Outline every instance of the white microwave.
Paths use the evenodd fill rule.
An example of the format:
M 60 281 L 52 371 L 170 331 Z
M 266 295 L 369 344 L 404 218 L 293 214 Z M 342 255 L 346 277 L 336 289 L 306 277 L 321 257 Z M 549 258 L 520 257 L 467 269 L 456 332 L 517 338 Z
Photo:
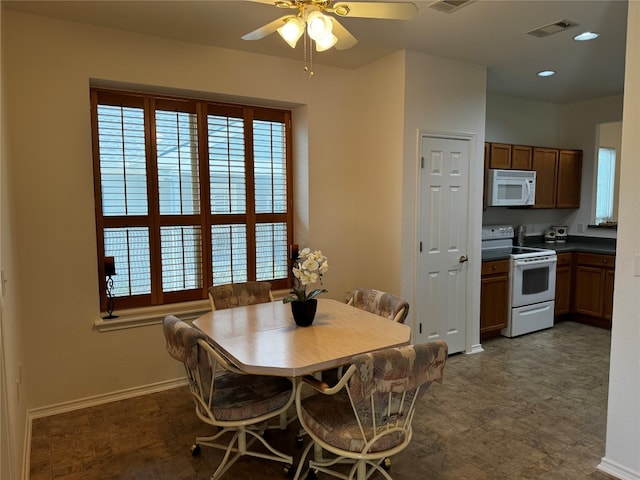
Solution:
M 534 205 L 535 201 L 536 171 L 514 170 L 490 169 L 488 181 L 488 206 L 523 206 Z

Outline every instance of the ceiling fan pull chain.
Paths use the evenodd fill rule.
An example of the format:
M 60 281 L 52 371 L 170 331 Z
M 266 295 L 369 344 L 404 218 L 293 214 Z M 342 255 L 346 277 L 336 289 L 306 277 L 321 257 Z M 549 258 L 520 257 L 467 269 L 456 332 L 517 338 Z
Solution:
M 305 29 L 303 42 L 304 41 L 303 47 L 304 51 L 304 61 L 305 63 L 304 72 L 307 73 L 310 78 L 314 75 L 312 61 L 312 54 L 313 56 L 312 48 L 313 44 L 311 39 L 310 39 L 306 29 Z

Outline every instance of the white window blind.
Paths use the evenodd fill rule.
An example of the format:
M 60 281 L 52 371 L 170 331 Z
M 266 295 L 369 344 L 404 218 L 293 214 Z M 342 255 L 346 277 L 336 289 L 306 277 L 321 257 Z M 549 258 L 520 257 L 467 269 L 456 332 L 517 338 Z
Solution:
M 94 130 L 94 161 L 98 250 L 102 306 L 106 304 L 102 260 L 106 255 L 115 258 L 114 294 L 119 308 L 153 305 L 206 298 L 207 288 L 212 285 L 253 280 L 269 280 L 277 288 L 289 288 L 288 246 L 292 241 L 290 130 L 290 111 L 221 104 L 189 99 L 92 89 L 92 123 Z
M 598 151 L 597 184 L 596 192 L 596 224 L 609 221 L 613 218 L 616 160 L 616 151 L 614 148 L 602 147 Z

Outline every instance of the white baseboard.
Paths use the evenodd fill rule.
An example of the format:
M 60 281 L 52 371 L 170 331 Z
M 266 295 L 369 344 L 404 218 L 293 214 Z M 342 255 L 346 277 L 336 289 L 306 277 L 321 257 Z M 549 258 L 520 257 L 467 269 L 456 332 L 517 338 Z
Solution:
M 597 469 L 603 472 L 613 476 L 621 480 L 640 480 L 640 472 L 635 472 L 623 466 L 604 457 L 601 459 L 601 463 L 597 467 Z
M 33 419 L 58 414 L 107 403 L 157 392 L 167 390 L 181 386 L 187 385 L 187 378 L 179 378 L 181 379 L 170 380 L 149 385 L 141 386 L 114 392 L 94 396 L 62 403 L 55 405 L 33 409 L 27 412 L 28 418 Z
M 188 385 L 187 378 L 181 378 L 157 383 L 94 396 L 62 403 L 50 406 L 33 409 L 27 412 L 25 441 L 24 446 L 22 480 L 29 480 L 30 474 L 30 452 L 32 425 L 33 419 L 64 413 L 89 407 L 158 392 Z
M 473 354 L 480 353 L 484 351 L 481 344 L 475 344 L 471 346 L 471 350 L 467 352 L 464 353 L 468 354 Z

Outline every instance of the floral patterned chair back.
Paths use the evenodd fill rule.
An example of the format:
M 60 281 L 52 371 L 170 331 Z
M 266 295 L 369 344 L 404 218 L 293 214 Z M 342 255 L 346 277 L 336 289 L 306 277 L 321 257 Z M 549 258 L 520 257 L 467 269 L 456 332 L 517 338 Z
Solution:
M 198 436 L 191 452 L 199 452 L 202 445 L 229 451 L 234 448 L 242 452 L 232 457 L 224 456 L 211 478 L 218 480 L 241 455 L 248 455 L 278 461 L 289 465 L 293 464 L 293 457 L 280 452 L 267 443 L 262 434 L 268 429 L 286 427 L 286 411 L 293 402 L 295 393 L 292 380 L 287 378 L 245 374 L 226 361 L 210 344 L 206 335 L 196 328 L 173 316 L 167 316 L 163 322 L 163 331 L 166 342 L 166 348 L 171 357 L 184 364 L 189 382 L 189 386 L 195 405 L 196 416 L 206 424 L 218 427 L 216 434 L 209 436 Z M 255 450 L 247 449 L 255 440 L 271 452 L 266 455 L 262 448 Z M 266 421 L 280 417 L 277 425 L 269 425 Z
M 245 282 L 241 283 L 237 283 L 213 286 L 208 289 L 208 294 L 212 310 L 217 310 L 269 302 L 273 300 L 270 282 Z
M 313 443 L 338 456 L 338 463 L 354 463 L 349 479 L 357 472 L 357 479 L 368 477 L 370 468 L 380 471 L 386 478 L 390 478 L 380 465 L 381 461 L 405 448 L 411 440 L 412 434 L 411 424 L 415 413 L 416 403 L 433 381 L 441 382 L 448 353 L 448 346 L 443 340 L 423 344 L 389 349 L 355 356 L 350 367 L 335 387 L 322 386 L 308 378 L 304 381 L 305 393 L 299 388 L 296 397 L 299 420 L 312 439 L 304 453 L 303 461 Z M 309 465 L 310 469 L 331 473 L 332 462 L 313 459 Z M 314 384 L 321 394 L 308 395 L 309 386 Z
M 360 288 L 353 291 L 349 296 L 347 303 L 355 307 L 400 323 L 404 323 L 409 311 L 409 303 L 395 295 L 374 289 Z

